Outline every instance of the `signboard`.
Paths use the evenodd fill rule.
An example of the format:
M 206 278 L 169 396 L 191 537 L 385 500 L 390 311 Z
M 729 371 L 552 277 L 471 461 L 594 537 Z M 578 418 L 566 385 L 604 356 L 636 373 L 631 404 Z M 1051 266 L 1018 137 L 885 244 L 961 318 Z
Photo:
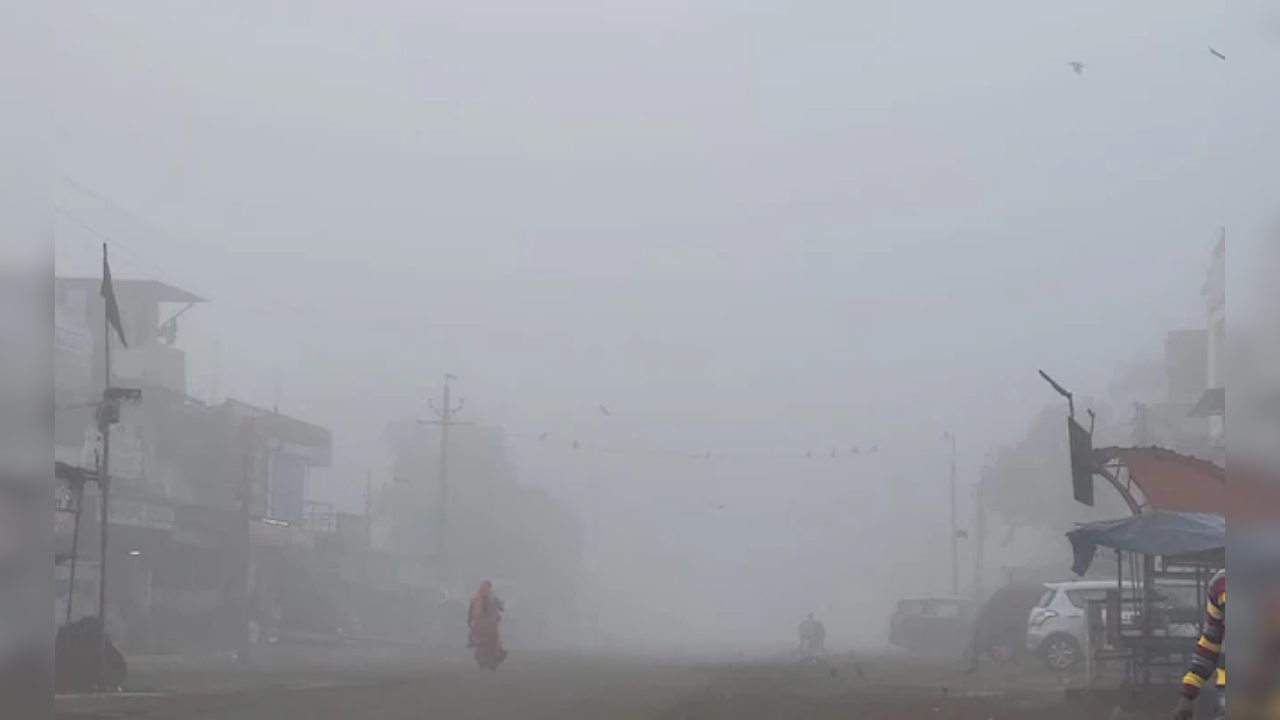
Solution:
M 314 543 L 314 536 L 303 528 L 293 525 L 276 521 L 270 521 L 254 520 L 250 526 L 250 539 L 255 544 L 273 547 L 312 547 Z
M 1093 457 L 1092 440 L 1088 431 L 1072 418 L 1068 418 L 1070 458 L 1074 497 L 1076 501 L 1088 506 L 1094 506 L 1094 489 L 1093 476 L 1095 472 Z
M 174 531 L 173 537 L 174 541 L 208 549 L 217 549 L 219 545 L 218 539 L 213 532 L 200 528 L 195 528 L 179 526 Z
M 303 458 L 293 455 L 280 452 L 274 452 L 269 455 L 268 512 L 269 517 L 296 524 L 302 522 L 306 490 L 306 466 Z
M 54 516 L 54 534 L 55 538 L 63 538 L 70 539 L 74 534 L 75 515 L 73 512 L 61 511 L 55 511 Z
M 174 512 L 173 508 L 146 503 L 113 500 L 110 505 L 108 517 L 111 524 L 124 525 L 163 530 L 172 530 L 174 522 Z
M 54 306 L 54 375 L 55 387 L 72 393 L 85 394 L 92 392 L 92 364 L 94 352 L 94 337 L 87 322 L 85 297 L 83 291 L 76 294 L 69 291 L 67 300 Z
M 141 438 L 141 429 L 136 425 L 122 423 L 111 426 L 111 441 L 110 474 L 113 479 L 137 480 L 143 477 L 143 446 Z
M 73 512 L 75 509 L 75 502 L 73 493 L 68 483 L 62 480 L 58 480 L 55 486 L 55 499 L 54 506 L 55 512 Z

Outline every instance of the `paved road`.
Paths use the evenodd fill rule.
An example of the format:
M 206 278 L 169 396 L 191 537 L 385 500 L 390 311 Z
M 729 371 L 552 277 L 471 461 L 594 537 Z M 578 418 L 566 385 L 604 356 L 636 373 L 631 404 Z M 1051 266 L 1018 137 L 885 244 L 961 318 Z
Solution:
M 63 698 L 58 704 L 58 717 L 67 720 L 407 720 L 814 720 L 930 718 L 934 720 L 1052 720 L 1110 716 L 1110 709 L 1063 707 L 1060 680 L 1035 672 L 985 670 L 973 676 L 963 676 L 957 664 L 934 664 L 895 660 L 868 660 L 808 666 L 777 662 L 696 663 L 527 653 L 517 655 L 497 673 L 484 672 L 464 663 L 394 661 L 390 658 L 367 658 L 364 667 L 344 670 L 335 659 L 306 668 L 287 662 L 257 672 L 255 681 L 207 671 L 204 690 L 189 682 L 184 692 L 97 698 Z M 1167 717 L 1163 703 L 1157 714 L 1133 717 Z
M 472 665 L 441 663 L 418 666 L 377 665 L 347 676 L 331 672 L 317 672 L 304 682 L 294 670 L 282 680 L 267 673 L 264 682 L 220 690 L 190 690 L 176 694 L 131 694 L 100 698 L 60 698 L 57 717 L 81 720 L 100 718 L 163 720 L 253 720 L 326 719 L 391 720 L 429 718 L 443 720 L 551 720 L 555 718 L 650 720 L 677 698 L 707 685 L 710 672 L 682 665 L 619 659 L 585 659 L 561 655 L 514 658 L 497 673 L 482 672 Z

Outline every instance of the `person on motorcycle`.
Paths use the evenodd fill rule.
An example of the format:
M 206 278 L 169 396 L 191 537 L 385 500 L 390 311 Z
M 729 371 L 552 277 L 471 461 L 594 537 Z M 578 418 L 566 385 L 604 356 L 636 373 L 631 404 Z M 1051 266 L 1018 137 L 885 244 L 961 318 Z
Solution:
M 501 614 L 505 609 L 505 604 L 495 595 L 491 581 L 485 580 L 471 600 L 468 617 L 468 646 L 474 648 L 476 661 L 482 668 L 495 669 L 504 661 L 508 654 L 502 645 L 499 630 Z
M 815 619 L 814 615 L 811 611 L 800 625 L 799 630 L 799 635 L 801 652 L 805 654 L 821 652 L 825 641 L 825 629 L 821 622 Z
M 1193 654 L 1189 670 L 1184 676 L 1181 694 L 1174 712 L 1174 720 L 1193 720 L 1195 702 L 1211 675 L 1215 677 L 1217 699 L 1214 719 L 1226 720 L 1225 659 L 1225 569 L 1218 571 L 1210 581 L 1204 628 Z

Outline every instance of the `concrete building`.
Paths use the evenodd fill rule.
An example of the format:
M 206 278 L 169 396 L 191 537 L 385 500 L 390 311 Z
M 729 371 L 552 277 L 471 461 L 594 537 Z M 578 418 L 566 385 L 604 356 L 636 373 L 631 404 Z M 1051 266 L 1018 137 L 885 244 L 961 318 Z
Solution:
M 254 562 L 265 568 L 293 547 L 309 548 L 311 536 L 303 521 L 309 468 L 329 465 L 332 441 L 328 430 L 235 400 L 211 407 L 187 394 L 185 353 L 175 345 L 181 315 L 204 301 L 189 292 L 155 281 L 116 279 L 114 285 L 128 347 L 122 347 L 105 332 L 98 278 L 55 278 L 55 460 L 78 468 L 95 469 L 102 442 L 96 426 L 96 402 L 107 385 L 104 357 L 107 341 L 113 342 L 111 386 L 140 389 L 141 401 L 125 403 L 111 433 L 110 551 L 107 560 L 109 627 L 125 649 L 150 649 L 216 642 L 228 633 L 221 619 L 246 578 L 244 547 L 253 547 Z M 87 485 L 81 511 L 74 616 L 95 613 L 99 573 L 100 503 L 97 485 Z M 57 493 L 54 533 L 56 552 L 70 552 L 75 525 L 72 487 L 64 484 Z M 59 580 L 56 603 L 64 605 L 73 589 Z M 247 518 L 242 498 L 244 491 L 252 494 Z
M 1206 301 L 1208 342 L 1207 353 L 1207 387 L 1193 410 L 1193 415 L 1210 418 L 1210 441 L 1215 453 L 1225 461 L 1226 443 L 1226 389 L 1228 377 L 1228 351 L 1226 321 L 1226 280 L 1225 229 L 1214 250 L 1202 295 Z

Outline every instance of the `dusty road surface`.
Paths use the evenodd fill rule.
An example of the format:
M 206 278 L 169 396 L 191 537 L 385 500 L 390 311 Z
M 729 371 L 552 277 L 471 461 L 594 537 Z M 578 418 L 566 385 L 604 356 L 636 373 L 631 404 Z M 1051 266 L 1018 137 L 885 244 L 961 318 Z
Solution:
M 830 720 L 854 718 L 861 720 L 1045 720 L 1126 717 L 1136 720 L 1168 717 L 1169 702 L 1158 702 L 1147 710 L 1112 716 L 1113 706 L 1077 707 L 1064 704 L 1063 680 L 1032 669 L 987 669 L 965 676 L 959 664 L 889 659 L 869 659 L 805 666 L 779 661 L 694 662 L 575 656 L 570 654 L 518 654 L 497 673 L 487 673 L 462 663 L 364 659 L 360 664 L 345 658 L 306 667 L 284 663 L 245 674 L 199 671 L 204 681 L 179 681 L 182 673 L 175 669 L 149 693 L 59 699 L 57 716 L 66 720 L 411 720 Z

